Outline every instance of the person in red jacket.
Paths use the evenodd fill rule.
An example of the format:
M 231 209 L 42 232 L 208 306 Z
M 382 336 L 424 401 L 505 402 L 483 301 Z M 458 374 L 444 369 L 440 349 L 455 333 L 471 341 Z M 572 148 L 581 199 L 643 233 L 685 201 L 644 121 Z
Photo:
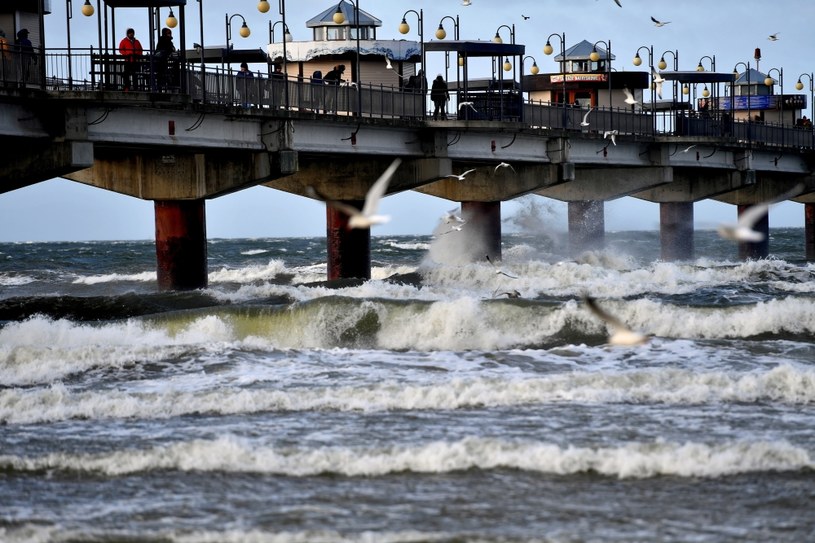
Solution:
M 126 35 L 121 41 L 119 45 L 119 52 L 124 58 L 123 81 L 125 92 L 132 87 L 134 75 L 138 70 L 143 50 L 141 43 L 135 37 L 135 30 L 132 28 L 127 28 Z

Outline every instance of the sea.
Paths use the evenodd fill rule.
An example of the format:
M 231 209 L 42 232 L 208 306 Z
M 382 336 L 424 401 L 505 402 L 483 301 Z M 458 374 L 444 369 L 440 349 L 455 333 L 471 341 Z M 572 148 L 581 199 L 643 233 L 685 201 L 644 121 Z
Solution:
M 153 241 L 0 243 L 0 542 L 241 542 L 258 543 L 535 542 L 815 542 L 815 264 L 804 261 L 804 229 L 771 229 L 770 258 L 741 261 L 736 246 L 707 229 L 695 232 L 695 257 L 687 262 L 661 262 L 658 231 L 607 232 L 604 249 L 572 253 L 563 232 L 505 232 L 500 263 L 461 258 L 467 231 L 448 231 L 441 223 L 433 235 L 371 237 L 372 279 L 326 281 L 326 238 L 211 239 L 208 243 L 209 288 L 188 292 L 159 292 Z M 651 339 L 645 346 L 609 346 L 609 326 L 586 309 L 584 296 Z

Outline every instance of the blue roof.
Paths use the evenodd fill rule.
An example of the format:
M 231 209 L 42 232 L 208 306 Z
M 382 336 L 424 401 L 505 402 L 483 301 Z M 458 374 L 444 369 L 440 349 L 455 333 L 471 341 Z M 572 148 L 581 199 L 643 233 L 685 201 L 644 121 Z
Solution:
M 360 24 L 356 24 L 356 10 L 355 6 L 345 0 L 341 0 L 338 4 L 333 5 L 315 17 L 307 21 L 306 26 L 310 28 L 326 26 L 354 26 L 369 27 L 373 26 L 378 27 L 382 26 L 382 21 L 371 15 L 363 10 L 359 9 Z M 338 25 L 333 21 L 333 17 L 338 7 L 346 19 L 342 24 Z
M 566 60 L 589 60 L 592 52 L 595 48 L 595 44 L 584 40 L 564 51 Z M 601 60 L 607 60 L 609 57 L 608 51 L 599 45 L 597 45 L 596 50 L 599 55 Z M 563 62 L 563 55 L 559 55 L 555 57 L 555 62 Z M 609 60 L 615 60 L 616 57 L 612 54 Z
M 748 85 L 748 72 L 749 74 L 749 85 L 761 84 L 763 85 L 767 75 L 755 69 L 751 69 L 742 73 L 741 73 L 734 83 L 734 85 Z M 774 84 L 777 81 L 773 80 Z

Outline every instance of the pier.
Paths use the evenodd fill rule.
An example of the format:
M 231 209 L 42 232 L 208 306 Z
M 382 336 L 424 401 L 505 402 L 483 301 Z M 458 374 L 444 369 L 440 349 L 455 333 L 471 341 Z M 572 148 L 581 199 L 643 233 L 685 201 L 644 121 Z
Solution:
M 805 204 L 806 258 L 815 261 L 815 135 L 811 127 L 796 126 L 781 119 L 776 123 L 740 117 L 734 100 L 720 101 L 715 115 L 695 115 L 685 106 L 665 109 L 625 106 L 610 69 L 588 104 L 572 101 L 576 83 L 564 79 L 527 77 L 483 87 L 465 74 L 462 85 L 450 92 L 475 103 L 436 121 L 427 115 L 426 92 L 371 81 L 386 68 L 381 56 L 361 54 L 361 46 L 350 39 L 346 56 L 351 74 L 347 85 L 327 85 L 312 78 L 309 64 L 288 59 L 285 75 L 244 79 L 231 69 L 208 65 L 207 48 L 199 44 L 198 58 L 182 41 L 170 85 L 160 88 L 149 62 L 140 83 L 124 90 L 120 60 L 109 50 L 34 48 L 36 69 L 21 71 L 30 54 L 11 50 L 0 81 L 0 195 L 56 176 L 154 202 L 158 282 L 160 289 L 206 288 L 206 200 L 258 185 L 310 198 L 313 192 L 359 207 L 371 185 L 396 155 L 404 160 L 388 188 L 389 195 L 410 189 L 459 203 L 474 237 L 472 259 L 501 256 L 501 203 L 529 194 L 568 202 L 569 239 L 574 251 L 603 247 L 603 202 L 630 195 L 660 205 L 661 258 L 668 261 L 693 259 L 693 203 L 710 198 L 737 206 L 740 213 L 751 205 L 771 200 L 800 185 L 795 201 Z M 328 278 L 370 277 L 370 230 L 347 230 L 347 215 L 327 206 Z M 521 44 L 454 40 L 441 45 L 401 49 L 396 60 L 406 74 L 429 53 L 507 58 L 522 66 L 525 50 Z M 709 71 L 707 78 L 736 96 L 736 75 Z M 741 244 L 742 258 L 761 258 L 770 254 L 767 242 Z M 620 85 L 639 84 L 638 98 L 649 85 L 648 74 L 628 71 Z M 139 3 L 152 10 L 154 1 L 105 0 L 110 9 Z M 700 75 L 665 71 L 665 78 L 682 82 Z M 184 1 L 162 1 L 156 5 L 175 7 L 182 22 Z M 241 52 L 232 50 L 220 61 L 235 62 Z M 279 44 L 272 44 L 267 58 L 274 62 Z M 447 177 L 474 169 L 464 180 Z M 764 219 L 756 227 L 767 234 L 770 226 Z M 327 22 L 325 27 L 344 28 L 344 23 Z M 364 25 L 362 14 L 349 11 Z M 591 107 L 588 126 L 581 125 Z

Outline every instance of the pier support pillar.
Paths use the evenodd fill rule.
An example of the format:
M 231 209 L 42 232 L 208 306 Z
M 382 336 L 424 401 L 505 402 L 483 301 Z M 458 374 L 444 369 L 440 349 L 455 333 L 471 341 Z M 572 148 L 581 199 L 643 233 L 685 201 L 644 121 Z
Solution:
M 666 261 L 672 261 L 691 260 L 694 255 L 694 231 L 693 227 L 694 213 L 693 202 L 662 202 L 660 206 L 660 226 L 661 260 Z
M 769 255 L 769 215 L 765 214 L 754 225 L 753 230 L 764 234 L 764 240 L 759 242 L 739 242 L 738 245 L 739 256 L 740 260 L 767 258 Z M 753 205 L 751 204 L 738 205 L 738 214 L 739 216 Z
M 804 208 L 805 218 L 804 216 L 805 230 L 805 252 L 807 261 L 815 261 L 815 203 L 805 203 Z
M 463 201 L 461 205 L 461 215 L 466 222 L 467 240 L 469 244 L 470 257 L 475 261 L 483 260 L 487 254 L 492 260 L 500 260 L 502 256 L 501 245 L 501 201 L 485 202 Z
M 348 229 L 349 216 L 331 206 L 326 206 L 327 234 L 327 279 L 332 280 L 353 278 L 370 279 L 371 275 L 370 234 L 370 229 Z M 347 201 L 346 203 L 355 207 L 360 210 L 365 202 L 359 201 Z
M 207 245 L 205 219 L 205 199 L 193 200 L 158 200 L 154 201 L 156 234 L 157 274 L 159 289 L 164 290 L 188 290 L 206 288 L 208 283 L 207 266 Z
M 589 200 L 585 201 L 568 201 L 568 218 L 569 240 L 571 252 L 575 254 L 587 250 L 602 249 L 604 245 L 604 202 L 600 200 Z

